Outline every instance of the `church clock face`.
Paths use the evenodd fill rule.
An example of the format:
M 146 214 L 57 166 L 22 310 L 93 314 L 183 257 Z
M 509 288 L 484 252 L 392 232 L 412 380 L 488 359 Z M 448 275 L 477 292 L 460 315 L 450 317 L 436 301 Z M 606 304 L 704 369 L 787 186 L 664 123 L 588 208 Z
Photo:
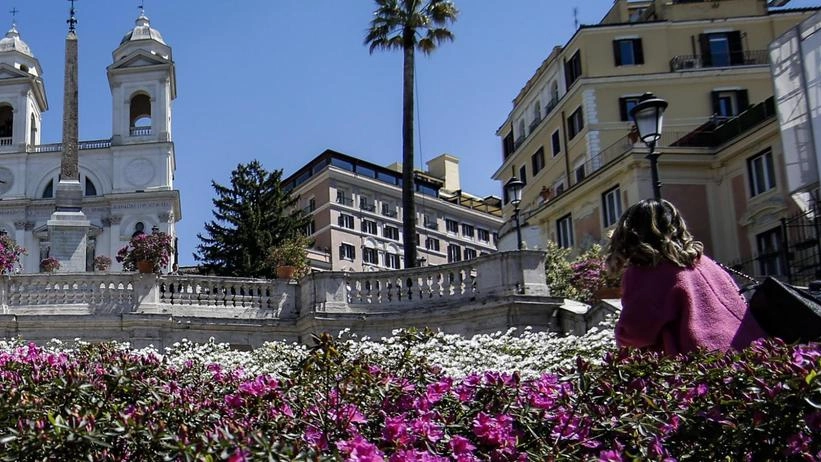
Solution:
M 14 177 L 12 171 L 4 167 L 0 167 L 0 194 L 4 194 L 8 192 L 11 188 L 13 184 Z

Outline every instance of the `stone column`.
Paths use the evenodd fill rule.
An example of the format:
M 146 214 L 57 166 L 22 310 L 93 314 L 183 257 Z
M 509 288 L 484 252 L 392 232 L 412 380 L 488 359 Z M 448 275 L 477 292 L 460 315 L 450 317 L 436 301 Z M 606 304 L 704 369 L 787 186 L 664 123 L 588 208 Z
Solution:
M 112 263 L 116 264 L 115 258 L 119 250 L 122 246 L 120 240 L 120 224 L 122 220 L 122 216 L 116 215 L 112 215 L 103 219 L 103 225 L 109 228 L 108 230 L 110 235 L 109 251 L 108 256 L 112 259 Z

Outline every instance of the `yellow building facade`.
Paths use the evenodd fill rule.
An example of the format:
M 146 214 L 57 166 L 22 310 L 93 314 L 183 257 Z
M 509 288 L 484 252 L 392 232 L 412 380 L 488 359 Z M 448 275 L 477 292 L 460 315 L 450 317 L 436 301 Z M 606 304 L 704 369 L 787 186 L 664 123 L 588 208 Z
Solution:
M 780 219 L 795 211 L 784 189 L 781 144 L 772 100 L 773 86 L 767 55 L 768 44 L 785 31 L 814 13 L 818 8 L 770 10 L 765 0 L 678 1 L 674 0 L 635 1 L 617 0 L 599 24 L 580 27 L 564 47 L 556 47 L 513 100 L 513 109 L 496 134 L 502 139 L 502 162 L 493 177 L 503 185 L 514 176 L 526 182 L 519 208 L 528 247 L 543 247 L 547 239 L 566 247 L 585 248 L 594 243 L 603 242 L 625 208 L 653 194 L 646 146 L 638 140 L 628 113 L 643 93 L 650 92 L 667 101 L 659 163 L 663 197 L 681 208 L 696 237 L 705 243 L 708 253 L 723 261 L 732 262 L 771 252 Z M 514 234 L 509 224 L 502 231 L 501 250 Z M 505 197 L 504 216 L 511 217 L 514 209 Z

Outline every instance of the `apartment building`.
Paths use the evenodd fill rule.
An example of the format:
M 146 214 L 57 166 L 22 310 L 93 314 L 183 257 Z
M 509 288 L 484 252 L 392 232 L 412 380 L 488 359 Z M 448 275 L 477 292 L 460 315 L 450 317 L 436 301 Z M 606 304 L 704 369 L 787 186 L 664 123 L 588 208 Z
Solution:
M 492 177 L 503 185 L 514 176 L 526 182 L 520 207 L 525 228 L 539 231 L 526 234 L 528 247 L 541 247 L 548 238 L 565 247 L 584 248 L 595 242 L 604 242 L 625 208 L 653 194 L 646 146 L 639 141 L 628 112 L 647 91 L 670 102 L 664 117 L 663 136 L 658 145 L 662 196 L 680 207 L 697 237 L 705 243 L 708 253 L 727 262 L 769 252 L 777 240 L 774 234 L 780 219 L 793 211 L 785 186 L 781 142 L 772 102 L 773 89 L 767 50 L 769 43 L 819 9 L 772 9 L 766 0 L 657 0 L 637 1 L 617 0 L 598 25 L 582 25 L 563 47 L 555 47 L 513 101 L 513 108 L 496 134 L 502 139 L 502 163 Z M 500 248 L 512 248 L 515 234 L 507 225 L 501 232 Z M 504 197 L 503 211 L 510 217 L 513 208 Z
M 299 206 L 314 217 L 306 233 L 316 242 L 309 255 L 315 268 L 342 271 L 371 271 L 402 268 L 403 260 L 401 197 L 401 165 L 381 166 L 332 150 L 326 150 L 283 181 L 283 187 L 299 198 Z M 459 175 L 459 159 L 446 153 L 427 162 L 428 170 L 415 172 L 418 252 L 422 265 L 435 265 L 471 259 L 483 254 L 496 251 L 497 232 L 502 223 L 501 199 L 494 196 L 480 198 L 461 191 Z

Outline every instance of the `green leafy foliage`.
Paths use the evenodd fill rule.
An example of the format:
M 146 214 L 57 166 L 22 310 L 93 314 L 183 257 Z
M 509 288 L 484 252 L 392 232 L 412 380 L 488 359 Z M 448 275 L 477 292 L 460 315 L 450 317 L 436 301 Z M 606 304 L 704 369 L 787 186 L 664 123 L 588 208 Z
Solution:
M 213 220 L 205 224 L 205 233 L 197 235 L 200 243 L 194 256 L 205 272 L 223 276 L 275 278 L 275 266 L 272 261 L 259 258 L 269 254 L 270 249 L 302 233 L 311 220 L 296 205 L 297 198 L 282 189 L 281 180 L 282 170 L 268 171 L 255 159 L 250 164 L 239 164 L 232 173 L 230 185 L 224 186 L 211 181 L 217 197 L 213 199 Z

